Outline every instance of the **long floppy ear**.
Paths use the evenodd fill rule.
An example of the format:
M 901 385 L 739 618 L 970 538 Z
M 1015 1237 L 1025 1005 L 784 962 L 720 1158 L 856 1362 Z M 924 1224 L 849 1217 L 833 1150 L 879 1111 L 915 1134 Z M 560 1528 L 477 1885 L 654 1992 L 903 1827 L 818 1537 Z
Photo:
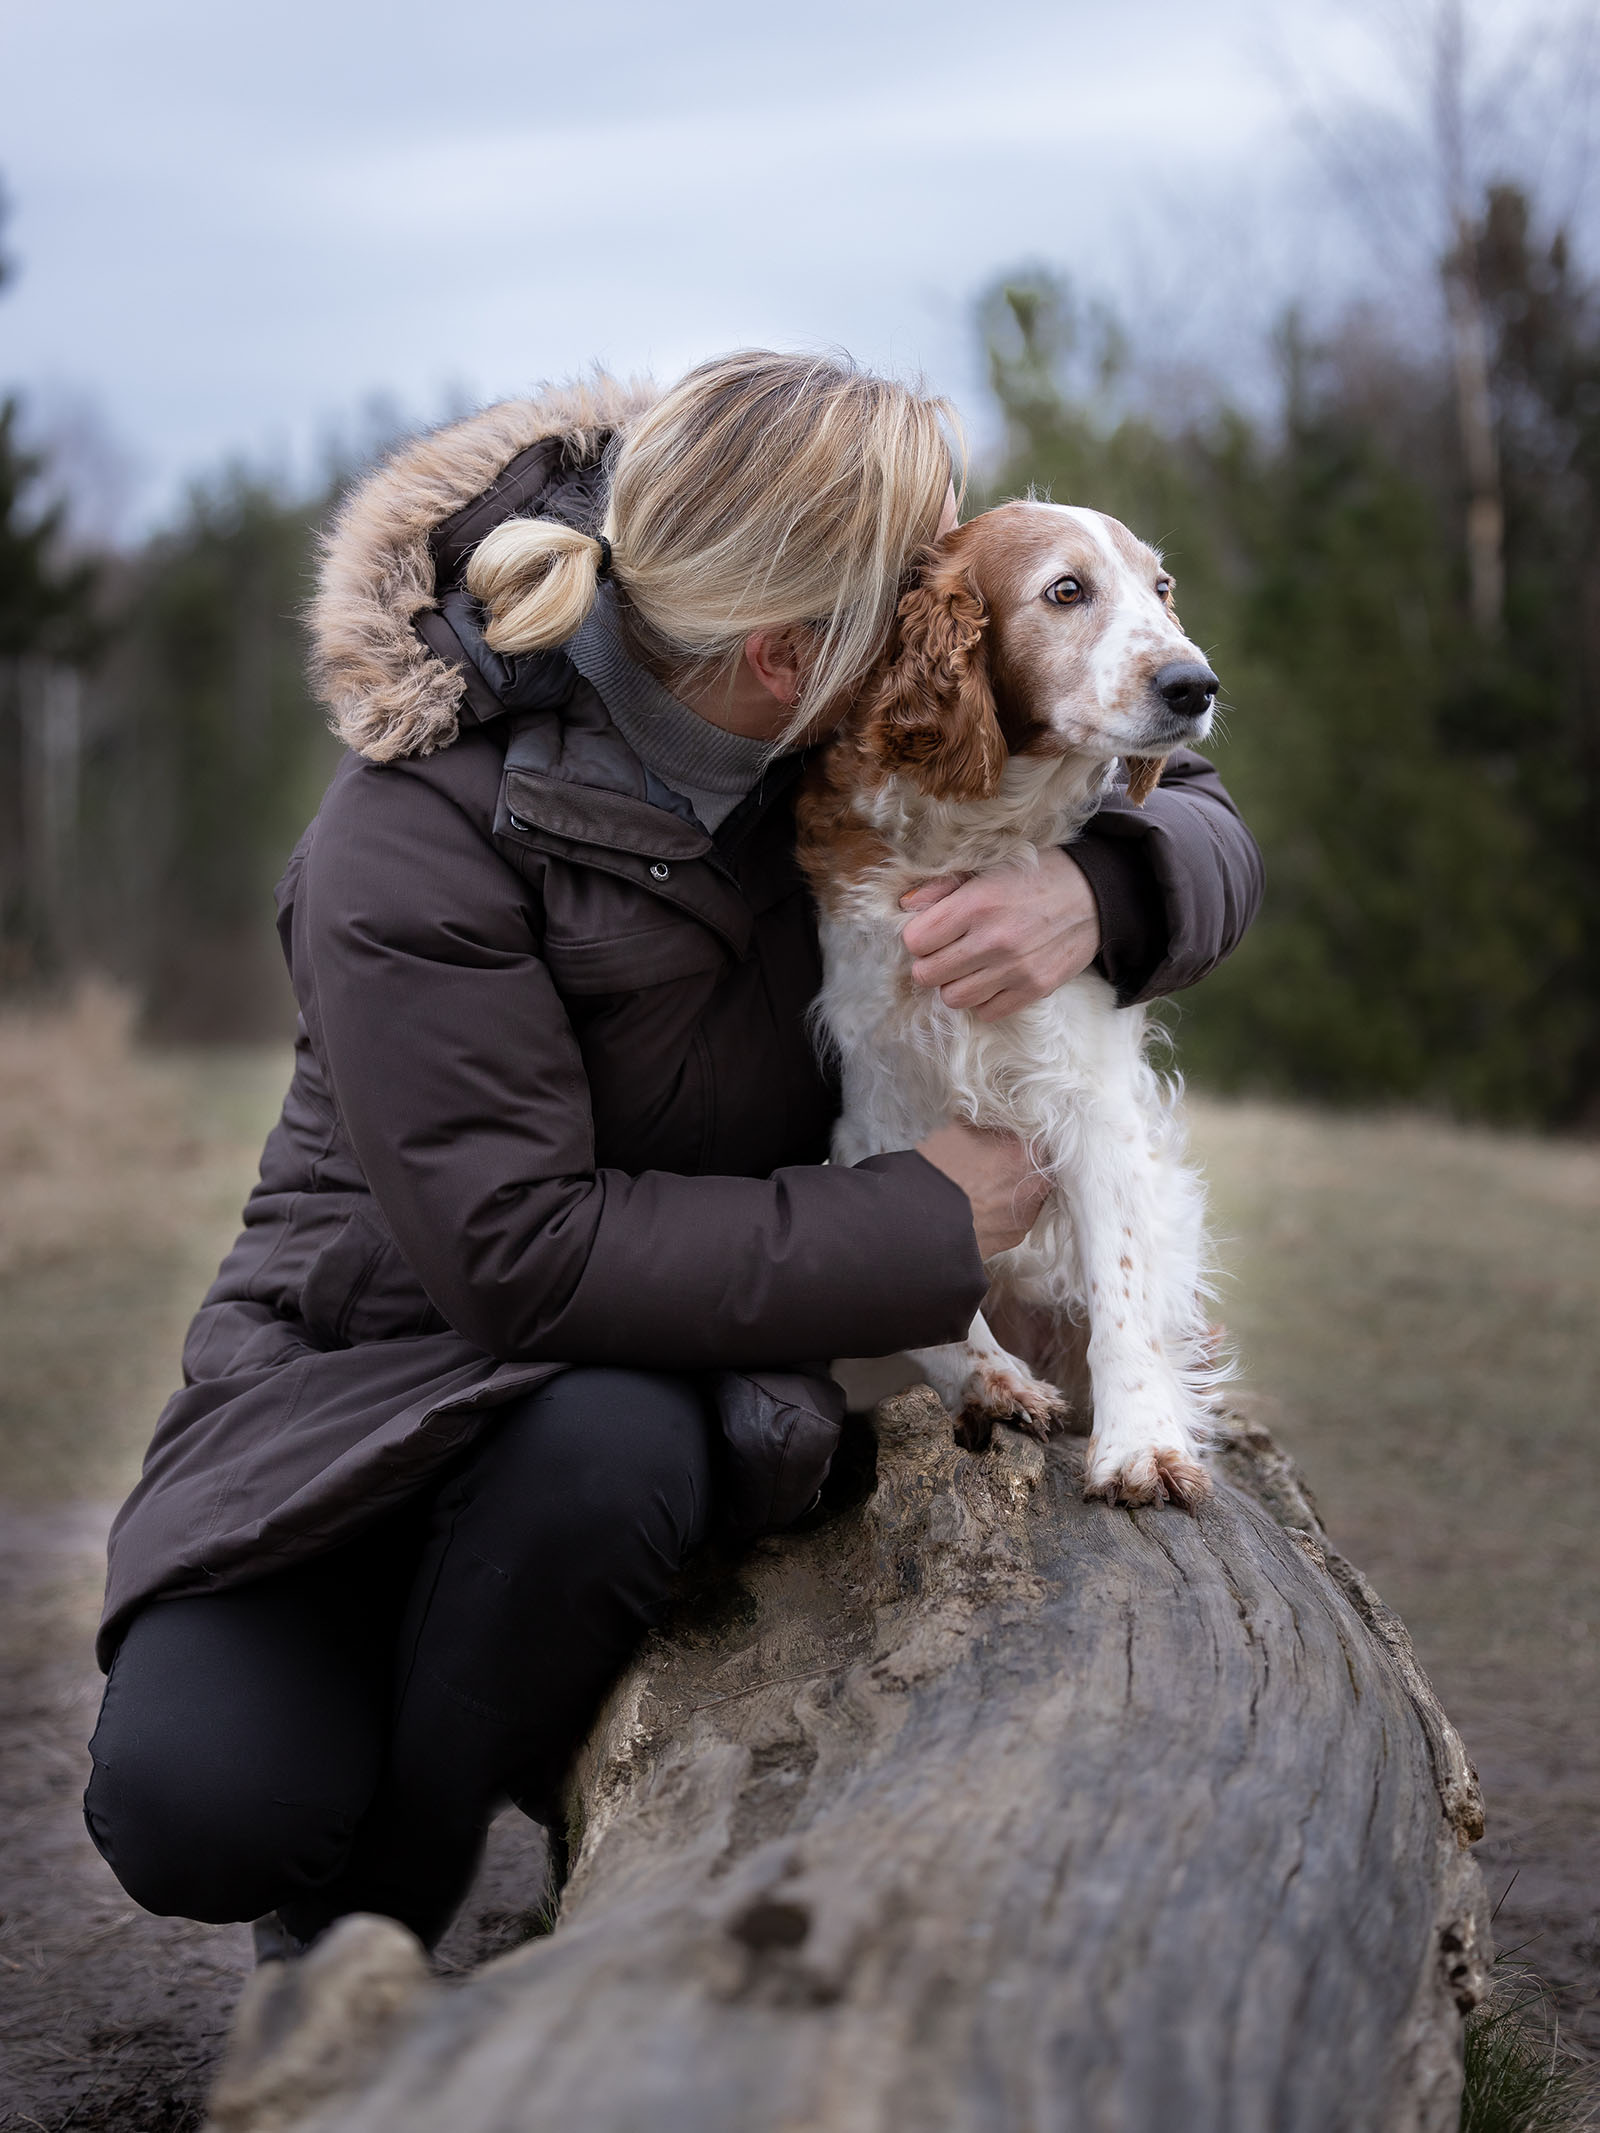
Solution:
M 1158 783 L 1167 757 L 1163 756 L 1129 756 L 1125 762 L 1128 798 L 1137 806 L 1142 807 Z
M 896 648 L 864 704 L 860 731 L 863 750 L 884 771 L 909 775 L 923 792 L 934 797 L 969 800 L 989 797 L 996 790 L 1007 756 L 988 672 L 988 608 L 969 571 L 952 562 L 933 562 L 899 603 Z

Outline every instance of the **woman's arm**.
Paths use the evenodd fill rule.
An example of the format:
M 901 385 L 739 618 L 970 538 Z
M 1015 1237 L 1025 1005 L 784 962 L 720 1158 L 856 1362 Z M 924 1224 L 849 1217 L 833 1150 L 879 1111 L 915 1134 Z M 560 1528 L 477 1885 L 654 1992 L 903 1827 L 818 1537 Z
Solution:
M 909 1151 L 846 1167 L 801 1166 L 761 1179 L 597 1170 L 588 1088 L 579 1047 L 538 949 L 528 889 L 464 812 L 426 773 L 359 765 L 334 783 L 309 847 L 290 922 L 294 973 L 310 1033 L 366 1179 L 406 1257 L 441 1312 L 467 1338 L 496 1357 L 665 1367 L 750 1366 L 940 1343 L 963 1336 L 986 1288 L 967 1194 L 936 1165 Z
M 1045 854 L 1038 869 L 998 868 L 965 882 L 933 881 L 904 900 L 911 917 L 903 931 L 916 983 L 940 987 L 946 1001 L 992 1021 L 1044 996 L 1097 961 L 1123 1005 L 1172 993 L 1196 982 L 1236 947 L 1260 905 L 1262 870 L 1259 850 L 1211 763 L 1190 750 L 1169 756 L 1160 784 L 1141 809 L 1129 800 L 1120 780 L 1070 850 Z

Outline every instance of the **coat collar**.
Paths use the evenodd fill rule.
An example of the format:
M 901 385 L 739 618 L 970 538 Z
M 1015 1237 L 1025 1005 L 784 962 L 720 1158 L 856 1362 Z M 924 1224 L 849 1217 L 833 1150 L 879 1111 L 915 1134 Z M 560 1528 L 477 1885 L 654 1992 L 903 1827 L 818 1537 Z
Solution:
M 607 449 L 614 437 L 653 403 L 654 391 L 600 377 L 498 405 L 405 444 L 345 497 L 324 539 L 318 588 L 309 613 L 312 679 L 337 735 L 375 763 L 428 754 L 453 742 L 463 712 L 495 717 L 492 693 L 457 646 L 439 603 L 455 588 L 470 549 L 502 518 L 534 509 L 588 526 L 596 512 Z

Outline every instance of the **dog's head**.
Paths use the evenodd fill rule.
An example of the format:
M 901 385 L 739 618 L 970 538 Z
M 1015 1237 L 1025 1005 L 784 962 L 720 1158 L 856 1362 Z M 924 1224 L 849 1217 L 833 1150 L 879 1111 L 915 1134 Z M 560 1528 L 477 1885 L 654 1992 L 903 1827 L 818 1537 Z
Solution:
M 859 744 L 884 773 L 905 775 L 929 796 L 970 801 L 992 795 L 1010 756 L 1124 758 L 1132 797 L 1143 802 L 1172 746 L 1203 740 L 1211 726 L 1218 679 L 1177 621 L 1172 578 L 1158 555 L 1115 520 L 1088 509 L 1020 501 L 999 507 L 955 530 L 929 551 L 899 607 L 895 642 L 860 707 Z

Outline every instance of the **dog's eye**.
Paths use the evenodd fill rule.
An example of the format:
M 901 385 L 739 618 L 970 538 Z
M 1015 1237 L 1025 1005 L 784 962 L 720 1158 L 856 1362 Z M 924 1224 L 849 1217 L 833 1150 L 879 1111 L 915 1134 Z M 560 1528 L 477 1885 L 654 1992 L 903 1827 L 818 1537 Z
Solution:
M 1166 602 L 1170 602 L 1175 592 L 1175 581 L 1169 577 L 1163 577 L 1157 580 L 1156 589 L 1159 598 Z
M 1083 597 L 1083 586 L 1075 577 L 1068 575 L 1058 578 L 1045 588 L 1044 598 L 1053 604 L 1065 606 L 1077 603 Z

